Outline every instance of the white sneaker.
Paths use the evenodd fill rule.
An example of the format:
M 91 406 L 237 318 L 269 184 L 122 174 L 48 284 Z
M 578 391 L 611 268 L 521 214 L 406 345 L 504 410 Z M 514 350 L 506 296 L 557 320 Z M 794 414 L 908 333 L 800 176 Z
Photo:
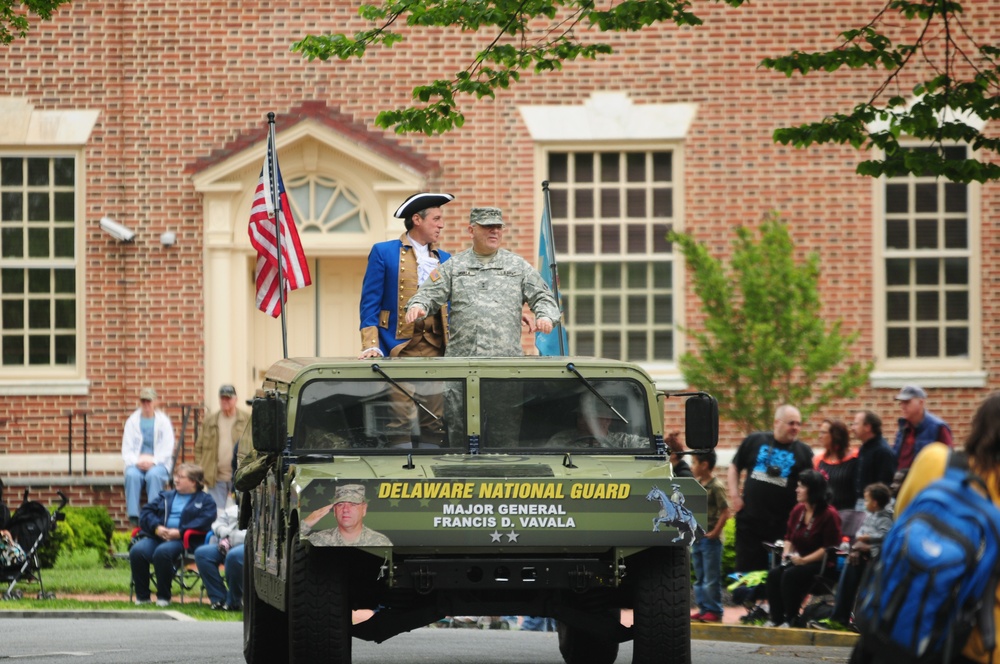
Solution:
M 148 599 L 144 600 L 140 599 L 136 599 L 134 602 L 135 606 L 140 606 L 150 604 L 152 603 L 152 601 Z
M 790 628 L 790 624 L 786 622 L 779 625 L 777 626 L 780 628 Z
M 771 620 L 767 620 L 762 626 L 771 628 L 779 626 Z
M 155 604 L 159 607 L 167 607 L 171 604 L 169 600 L 161 599 L 157 599 Z

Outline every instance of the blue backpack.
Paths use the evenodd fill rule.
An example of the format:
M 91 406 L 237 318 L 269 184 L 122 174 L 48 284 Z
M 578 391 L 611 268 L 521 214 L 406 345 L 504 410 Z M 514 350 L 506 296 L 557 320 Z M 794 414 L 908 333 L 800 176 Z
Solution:
M 993 610 L 1000 557 L 1000 511 L 989 498 L 983 480 L 969 472 L 966 454 L 957 452 L 950 454 L 945 475 L 919 492 L 886 536 L 878 559 L 872 562 L 860 589 L 855 607 L 855 623 L 861 635 L 859 646 L 862 661 L 873 657 L 887 661 L 924 664 L 948 662 L 962 650 L 974 626 L 979 628 L 985 649 L 992 651 L 996 644 Z

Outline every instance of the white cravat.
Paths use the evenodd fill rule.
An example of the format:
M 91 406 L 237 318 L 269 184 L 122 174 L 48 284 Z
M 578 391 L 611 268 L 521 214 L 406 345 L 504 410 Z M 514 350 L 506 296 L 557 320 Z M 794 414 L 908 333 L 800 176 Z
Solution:
M 417 262 L 417 266 L 418 286 L 426 280 L 431 272 L 439 266 L 440 262 L 435 255 L 430 253 L 427 245 L 423 245 L 415 241 L 412 237 L 408 236 L 414 250 Z

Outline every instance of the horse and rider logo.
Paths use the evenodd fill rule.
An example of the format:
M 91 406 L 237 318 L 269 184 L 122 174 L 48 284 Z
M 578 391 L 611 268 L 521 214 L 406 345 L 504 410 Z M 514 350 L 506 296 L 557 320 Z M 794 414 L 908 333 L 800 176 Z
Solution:
M 685 505 L 685 500 L 678 484 L 671 484 L 672 495 L 667 496 L 665 492 L 654 485 L 646 497 L 648 501 L 659 501 L 660 509 L 657 516 L 653 518 L 653 532 L 660 532 L 660 524 L 677 529 L 678 533 L 671 543 L 681 542 L 689 546 L 693 544 L 697 538 L 705 535 L 705 531 L 695 518 L 692 512 Z

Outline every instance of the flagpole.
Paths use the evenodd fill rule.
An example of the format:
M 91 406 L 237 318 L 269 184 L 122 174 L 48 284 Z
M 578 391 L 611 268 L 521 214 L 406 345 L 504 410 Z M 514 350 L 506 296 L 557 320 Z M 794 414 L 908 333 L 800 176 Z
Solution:
M 558 268 L 554 246 L 554 238 L 552 226 L 549 181 L 542 181 L 543 195 L 543 223 L 547 225 L 544 231 L 547 246 L 546 248 L 550 262 L 549 266 L 552 276 L 552 283 L 553 295 L 557 303 L 561 303 L 559 288 Z M 566 355 L 564 342 L 562 315 L 556 324 L 553 331 L 558 337 L 560 355 Z
M 281 202 L 277 184 L 277 152 L 275 136 L 275 113 L 270 111 L 267 115 L 269 124 L 269 147 L 268 154 L 270 178 L 271 201 L 274 209 L 275 235 L 277 258 L 278 285 L 283 349 L 283 358 L 288 359 L 287 333 L 285 311 L 285 297 L 284 274 L 282 263 L 281 238 Z

